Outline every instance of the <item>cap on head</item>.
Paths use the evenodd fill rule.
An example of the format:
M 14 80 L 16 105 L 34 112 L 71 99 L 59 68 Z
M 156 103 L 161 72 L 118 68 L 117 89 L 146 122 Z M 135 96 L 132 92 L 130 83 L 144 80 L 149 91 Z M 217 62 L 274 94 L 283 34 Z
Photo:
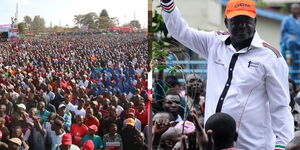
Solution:
M 131 118 L 127 118 L 129 119 L 126 119 L 126 125 L 129 125 L 134 126 L 135 122 L 135 120 Z
M 256 16 L 256 3 L 251 0 L 230 0 L 227 5 L 226 7 L 225 14 L 226 18 L 230 19 L 234 17 L 242 15 L 252 17 L 250 18 L 255 18 Z
M 90 128 L 88 129 L 94 130 L 92 131 L 96 132 L 98 131 L 98 127 L 96 125 L 92 125 L 88 127 Z
M 94 150 L 94 144 L 92 140 L 88 140 L 84 143 L 83 148 L 82 150 Z
M 72 135 L 69 133 L 67 133 L 63 135 L 62 140 L 62 144 L 65 145 L 71 145 L 72 143 Z

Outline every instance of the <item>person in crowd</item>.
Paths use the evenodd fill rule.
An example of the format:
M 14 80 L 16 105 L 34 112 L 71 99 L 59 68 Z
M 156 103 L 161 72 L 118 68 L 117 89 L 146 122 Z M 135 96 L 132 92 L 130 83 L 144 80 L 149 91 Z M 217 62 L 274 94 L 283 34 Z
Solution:
M 81 146 L 82 144 L 83 146 L 85 142 L 89 140 L 92 140 L 95 148 L 93 149 L 102 149 L 103 147 L 103 142 L 100 136 L 96 135 L 97 131 L 98 133 L 98 127 L 96 125 L 92 125 L 88 127 L 89 129 L 87 135 L 86 134 L 82 140 Z
M 60 144 L 61 144 L 63 135 L 65 134 L 65 132 L 63 128 L 63 122 L 61 120 L 55 119 L 51 127 L 52 131 L 49 132 L 51 133 L 47 133 L 48 137 L 49 137 L 47 141 L 51 143 L 51 146 L 50 145 L 49 143 L 47 144 L 46 145 L 51 147 L 51 150 L 56 146 Z
M 128 118 L 126 121 L 126 127 L 122 130 L 120 134 L 123 141 L 123 148 L 124 150 L 135 149 L 136 147 L 136 145 L 132 143 L 136 142 L 135 141 L 135 139 L 131 137 L 137 136 L 136 135 L 140 134 L 140 131 L 136 129 L 134 125 L 135 125 L 135 120 L 132 118 Z
M 179 9 L 176 5 L 176 0 L 160 0 L 163 11 L 163 18 L 170 35 L 184 45 L 208 61 L 207 83 L 204 122 L 215 113 L 222 112 L 226 113 L 233 117 L 236 122 L 239 133 L 237 144 L 237 149 L 263 149 L 284 148 L 289 141 L 293 138 L 294 125 L 293 118 L 289 106 L 290 98 L 288 86 L 289 68 L 280 52 L 272 46 L 260 38 L 256 28 L 257 22 L 256 3 L 252 0 L 230 0 L 226 5 L 224 21 L 225 26 L 228 32 L 217 31 L 213 32 L 198 31 L 188 26 L 187 22 L 182 19 Z M 236 111 L 241 110 L 242 114 Z
M 109 131 L 109 133 L 108 133 L 103 136 L 103 140 L 104 148 L 106 150 L 114 149 L 123 150 L 123 145 L 121 136 L 117 133 L 117 129 L 118 129 L 116 124 L 112 123 L 110 126 Z
M 293 63 L 289 60 L 293 60 L 294 61 L 298 59 L 299 58 L 296 53 L 300 48 L 300 33 L 299 29 L 300 25 L 299 26 L 300 20 L 300 5 L 296 3 L 292 4 L 291 5 L 291 15 L 290 15 L 286 17 L 282 20 L 281 29 L 281 39 L 280 43 L 283 51 L 282 52 L 284 58 L 288 59 L 288 63 Z M 287 56 L 287 51 L 290 55 L 291 56 Z
M 83 137 L 87 134 L 88 130 L 88 128 L 84 123 L 83 125 L 84 117 L 80 115 L 77 115 L 75 118 L 76 122 L 73 124 L 72 124 L 71 128 L 71 132 L 70 132 L 73 138 L 73 143 L 78 146 L 80 147 L 82 142 Z
M 72 135 L 69 133 L 67 133 L 63 135 L 62 139 L 61 144 L 55 146 L 52 150 L 80 150 L 79 147 L 73 144 L 72 143 Z

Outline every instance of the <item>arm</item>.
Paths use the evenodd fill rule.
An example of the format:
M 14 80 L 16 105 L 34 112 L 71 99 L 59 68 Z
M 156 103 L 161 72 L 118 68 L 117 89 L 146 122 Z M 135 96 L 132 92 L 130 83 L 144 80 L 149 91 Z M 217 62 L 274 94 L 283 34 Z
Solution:
M 176 7 L 173 0 L 171 0 L 167 2 L 169 0 L 163 0 L 165 1 L 160 3 L 163 9 L 163 17 L 168 30 L 172 37 L 173 37 L 185 46 L 189 48 L 198 54 L 207 59 L 208 57 L 208 47 L 210 44 L 209 40 L 210 41 L 214 39 L 215 37 L 214 33 L 205 32 L 199 31 L 195 29 L 189 27 L 187 23 L 183 20 L 179 11 Z
M 266 86 L 267 94 L 269 101 L 270 111 L 273 131 L 276 137 L 276 149 L 284 148 L 287 144 L 294 136 L 294 125 L 293 118 L 291 112 L 291 108 L 289 107 L 290 97 L 288 79 L 288 67 L 283 57 L 279 57 L 274 59 L 269 62 L 273 63 L 266 67 Z

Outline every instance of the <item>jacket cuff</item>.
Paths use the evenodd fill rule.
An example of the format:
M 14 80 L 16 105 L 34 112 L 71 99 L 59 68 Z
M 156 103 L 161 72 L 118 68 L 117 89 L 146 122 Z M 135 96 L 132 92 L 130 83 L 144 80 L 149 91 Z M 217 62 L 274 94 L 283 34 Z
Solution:
M 164 11 L 168 13 L 171 13 L 173 10 L 174 12 L 175 6 L 174 0 L 172 0 L 167 3 L 163 3 L 162 1 L 160 1 L 163 12 Z
M 275 150 L 285 150 L 286 146 L 282 145 L 275 145 Z

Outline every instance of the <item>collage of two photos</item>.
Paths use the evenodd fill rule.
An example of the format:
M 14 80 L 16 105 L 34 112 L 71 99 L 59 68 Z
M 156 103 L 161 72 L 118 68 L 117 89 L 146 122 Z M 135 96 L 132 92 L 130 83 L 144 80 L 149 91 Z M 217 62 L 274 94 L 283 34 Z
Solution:
M 250 150 L 254 149 L 273 150 L 296 150 L 300 148 L 299 128 L 300 96 L 299 92 L 300 6 L 300 0 L 122 0 L 111 1 L 99 0 L 0 0 L 0 150 L 149 150 Z

